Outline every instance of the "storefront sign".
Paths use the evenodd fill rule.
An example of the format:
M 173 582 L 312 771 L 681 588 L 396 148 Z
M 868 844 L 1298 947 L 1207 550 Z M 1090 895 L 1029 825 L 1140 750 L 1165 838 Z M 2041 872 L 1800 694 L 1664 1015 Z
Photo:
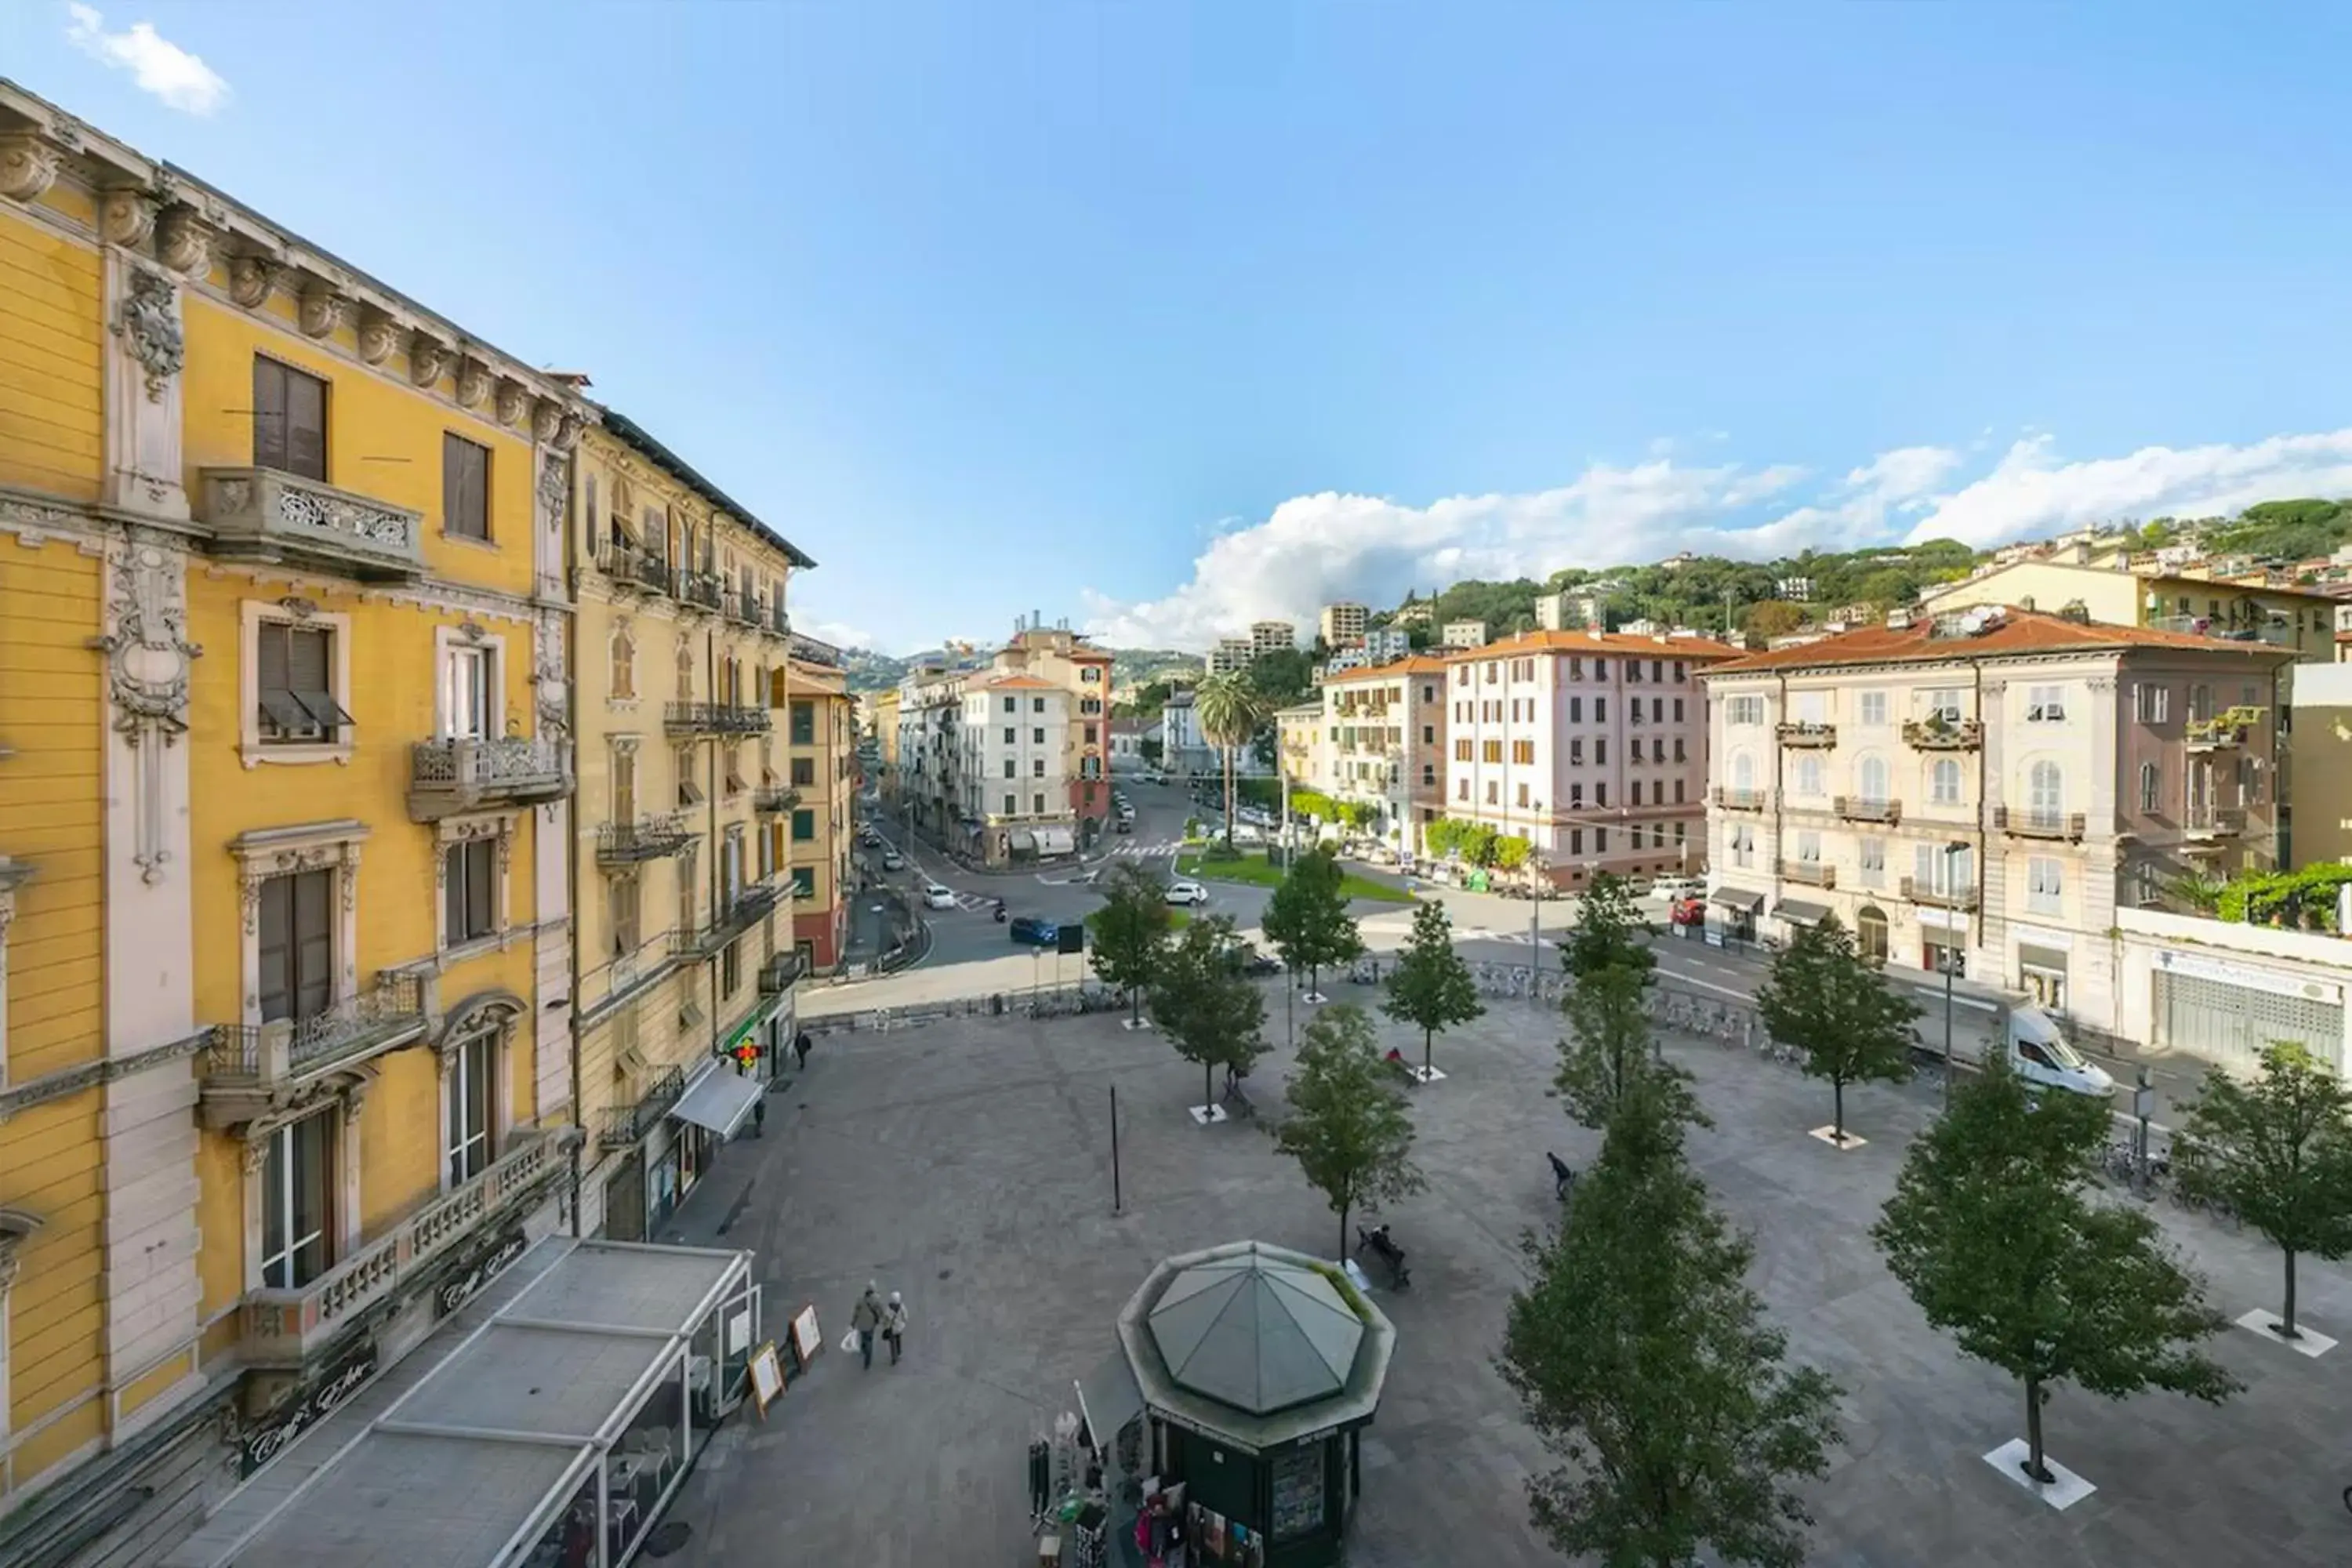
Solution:
M 2342 1003 L 2343 986 L 2171 950 L 2160 950 L 2153 955 L 2158 970 L 2271 994 L 2333 1004 Z
M 310 1382 L 259 1425 L 244 1433 L 240 1445 L 240 1477 L 249 1478 L 344 1404 L 377 1373 L 379 1363 L 377 1346 L 371 1339 Z
M 457 1278 L 441 1286 L 436 1295 L 436 1316 L 446 1316 L 457 1310 L 520 1258 L 528 1247 L 521 1226 L 516 1224 Z

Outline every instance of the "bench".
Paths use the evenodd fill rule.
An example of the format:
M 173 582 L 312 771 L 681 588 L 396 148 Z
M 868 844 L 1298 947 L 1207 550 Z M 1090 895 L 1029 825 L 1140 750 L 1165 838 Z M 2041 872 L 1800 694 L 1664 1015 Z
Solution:
M 1368 1250 L 1381 1258 L 1389 1270 L 1393 1289 L 1402 1289 L 1410 1286 L 1410 1279 L 1405 1252 L 1389 1236 L 1385 1226 L 1369 1230 L 1359 1225 L 1355 1229 L 1358 1237 L 1357 1250 L 1359 1254 Z

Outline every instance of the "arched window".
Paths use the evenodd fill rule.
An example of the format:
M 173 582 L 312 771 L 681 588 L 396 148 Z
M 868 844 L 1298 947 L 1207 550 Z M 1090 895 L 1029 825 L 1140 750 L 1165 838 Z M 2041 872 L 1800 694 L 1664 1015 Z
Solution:
M 692 650 L 689 645 L 681 643 L 677 653 L 677 700 L 692 701 L 694 690 L 694 667 Z
M 1803 755 L 1797 759 L 1793 780 L 1794 793 L 1802 797 L 1816 797 L 1822 794 L 1823 771 L 1821 758 L 1817 755 Z
M 1755 763 L 1752 755 L 1744 753 L 1735 756 L 1732 764 L 1732 788 L 1742 792 L 1752 791 L 1755 786 Z
M 1860 957 L 1883 964 L 1890 955 L 1888 920 L 1883 910 L 1874 905 L 1864 905 L 1856 914 L 1856 949 Z
M 616 699 L 635 699 L 635 649 L 633 637 L 625 625 L 614 629 L 610 647 L 610 696 Z
M 1961 765 L 1955 760 L 1944 759 L 1935 763 L 1932 772 L 1931 799 L 1937 805 L 1958 805 L 1961 797 Z
M 2046 760 L 2033 763 L 2029 772 L 2029 809 L 2033 821 L 2043 826 L 2055 826 L 2063 813 L 2063 774 L 2057 763 Z
M 1884 759 L 1871 755 L 1861 760 L 1857 767 L 1858 795 L 1864 801 L 1882 804 L 1888 799 L 1889 770 Z

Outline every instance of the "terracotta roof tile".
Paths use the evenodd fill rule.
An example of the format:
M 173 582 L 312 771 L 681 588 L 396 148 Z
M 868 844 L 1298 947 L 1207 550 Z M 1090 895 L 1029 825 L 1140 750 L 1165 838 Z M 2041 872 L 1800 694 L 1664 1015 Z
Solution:
M 1530 653 L 1597 654 L 1671 658 L 1691 660 L 1727 659 L 1740 657 L 1740 650 L 1708 637 L 1692 637 L 1668 638 L 1617 633 L 1594 633 L 1587 631 L 1530 631 L 1503 638 L 1478 647 L 1453 650 L 1445 656 L 1447 663 L 1500 657 L 1523 657 Z
M 1948 662 L 1958 659 L 2153 648 L 2292 662 L 2294 651 L 2259 643 L 2235 641 L 2151 628 L 2075 621 L 2040 613 L 2004 607 L 2000 623 L 1977 635 L 1934 636 L 1935 616 L 1922 616 L 1909 627 L 1870 626 L 1801 645 L 1747 656 L 1706 671 L 1709 678 L 1823 666 L 1916 662 Z
M 1009 689 L 1058 691 L 1063 689 L 1055 683 L 1038 678 L 1023 675 L 1013 675 L 1000 678 L 984 683 L 985 689 Z
M 1325 685 L 1391 679 L 1401 675 L 1442 674 L 1447 667 L 1445 658 L 1430 654 L 1418 654 L 1381 665 L 1351 668 L 1326 675 Z

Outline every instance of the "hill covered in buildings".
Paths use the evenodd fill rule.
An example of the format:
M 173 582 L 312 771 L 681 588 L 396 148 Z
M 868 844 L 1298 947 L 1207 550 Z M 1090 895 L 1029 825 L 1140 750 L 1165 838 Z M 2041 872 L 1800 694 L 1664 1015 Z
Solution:
M 868 649 L 853 648 L 843 650 L 848 688 L 853 692 L 877 691 L 896 687 L 912 667 L 926 663 L 950 663 L 967 658 L 983 658 L 988 649 L 982 646 L 959 643 L 924 650 L 901 658 Z M 1177 668 L 1198 671 L 1200 657 L 1168 649 L 1135 649 L 1106 648 L 1114 658 L 1113 679 L 1115 685 L 1141 685 Z

